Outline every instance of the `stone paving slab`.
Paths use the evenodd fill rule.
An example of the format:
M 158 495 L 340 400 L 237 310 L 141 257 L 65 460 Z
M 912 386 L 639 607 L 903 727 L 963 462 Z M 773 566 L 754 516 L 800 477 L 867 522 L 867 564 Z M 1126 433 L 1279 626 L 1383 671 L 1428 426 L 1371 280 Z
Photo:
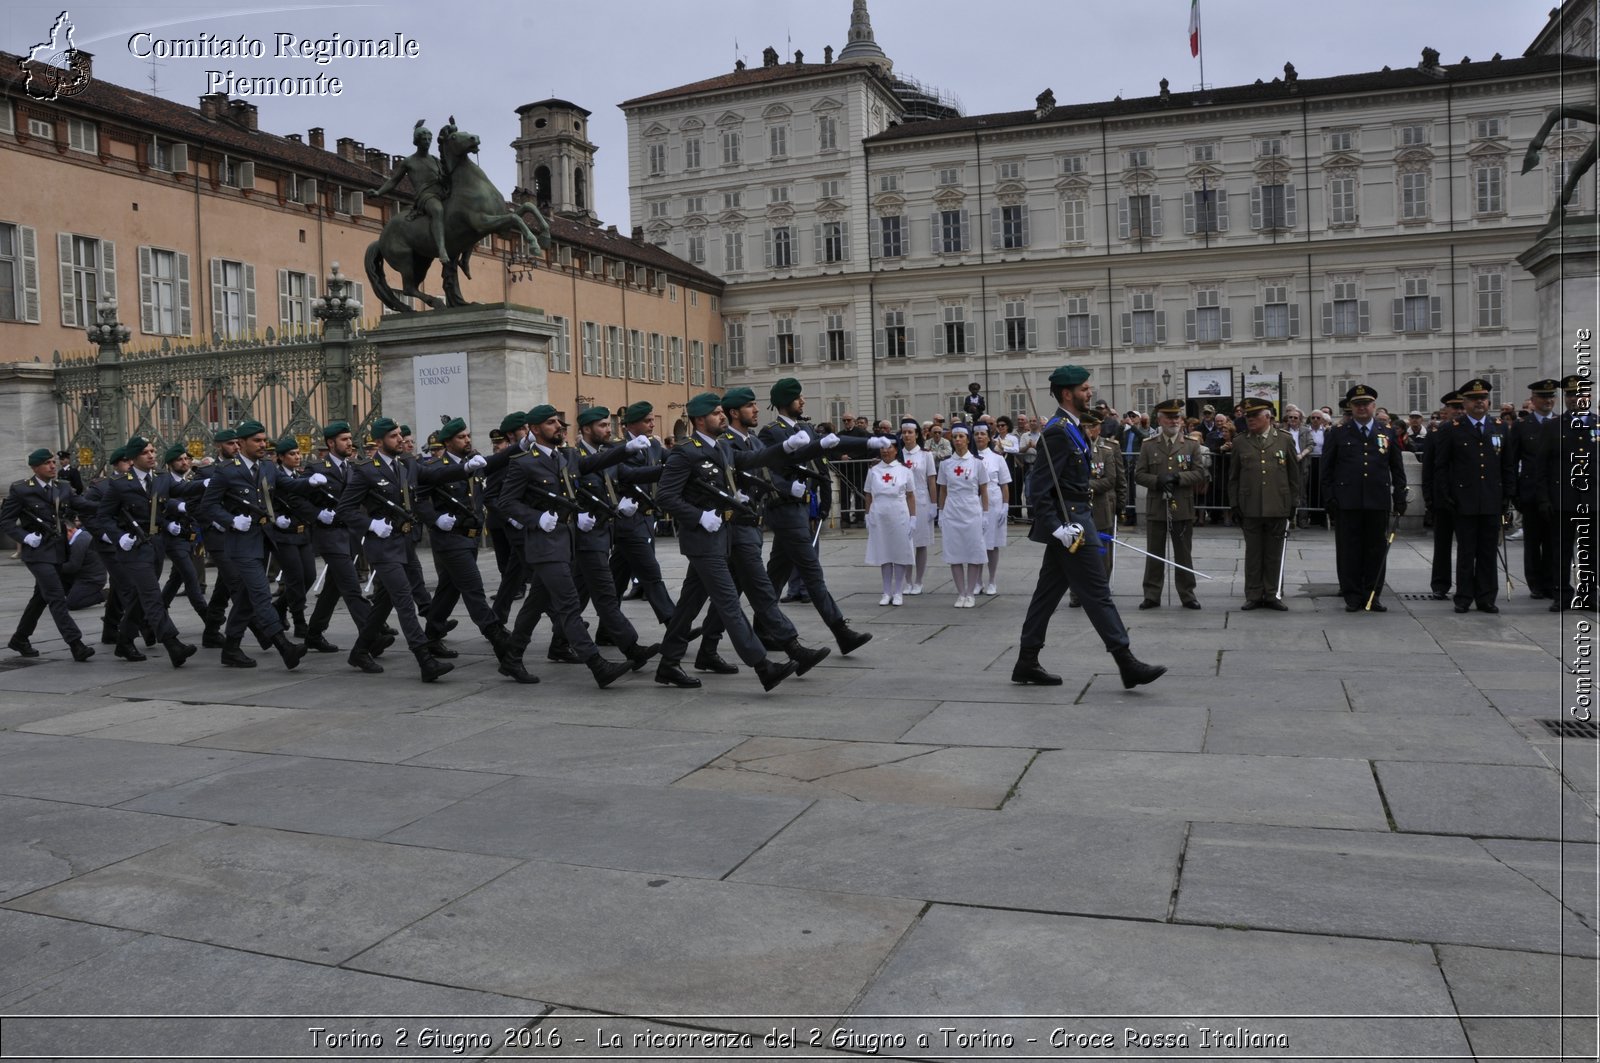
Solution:
M 352 717 L 341 713 L 334 725 L 311 734 L 293 737 L 270 750 L 278 754 L 384 763 L 399 763 L 497 726 L 494 721 L 430 716 L 414 712 L 371 714 L 363 712 Z M 316 714 L 322 710 L 300 710 Z
M 666 785 L 713 761 L 738 743 L 738 736 L 699 734 L 691 732 L 574 725 L 541 721 L 518 721 L 495 726 L 452 742 L 441 742 L 429 751 L 407 759 L 409 764 L 501 773 L 647 785 Z
M 179 784 L 227 770 L 256 764 L 260 759 L 249 754 L 94 739 L 6 734 L 7 742 L 0 742 L 0 793 L 94 805 L 114 805 Z M 32 742 L 17 750 L 9 748 L 20 738 L 33 738 Z
M 1190 832 L 1174 917 L 1182 922 L 1484 946 L 1535 951 L 1596 955 L 1595 943 L 1573 940 L 1586 931 L 1556 900 L 1467 838 L 1273 827 L 1196 824 Z
M 530 862 L 399 933 L 347 964 L 352 968 L 546 1000 L 635 1015 L 842 1015 L 921 911 L 921 902 L 670 877 Z
M 373 718 L 390 714 L 377 710 L 364 710 L 341 713 L 306 710 L 265 708 L 278 713 L 269 718 L 189 741 L 188 745 L 201 748 L 230 749 L 268 754 L 289 744 L 312 740 L 313 736 L 342 727 L 350 726 L 363 717 Z
M 205 822 L 57 802 L 18 798 L 0 798 L 0 900 L 7 900 L 159 846 L 182 837 L 212 828 Z
M 1551 896 L 1558 899 L 1588 927 L 1600 931 L 1600 862 L 1600 845 L 1589 843 L 1535 841 L 1504 839 L 1479 839 L 1479 844 L 1495 858 L 1523 875 Z
M 1211 710 L 1204 750 L 1219 753 L 1332 757 L 1339 758 L 1437 761 L 1454 761 L 1478 764 L 1543 765 L 1536 752 L 1510 726 L 1500 721 L 1481 721 L 1466 729 L 1459 716 L 1424 714 L 1391 715 L 1343 712 L 1296 713 L 1291 716 L 1267 711 L 1222 707 Z
M 999 808 L 1032 758 L 1033 750 L 996 748 L 950 748 L 908 744 L 852 743 L 782 738 L 753 738 L 677 782 L 678 787 L 735 792 L 782 794 L 787 796 L 990 809 Z
M 1547 767 L 1480 764 L 1441 764 L 1377 761 L 1374 765 L 1398 830 L 1425 833 L 1586 840 L 1594 838 L 1596 819 L 1578 795 L 1562 786 L 1560 775 Z
M 1295 673 L 1330 673 L 1329 678 L 1339 678 L 1352 673 L 1400 673 L 1416 676 L 1454 677 L 1460 674 L 1458 669 L 1445 655 L 1359 652 L 1337 652 L 1331 651 L 1290 654 L 1264 654 L 1247 651 L 1223 651 L 1217 674 L 1225 678 L 1286 672 Z
M 224 669 L 217 664 L 214 655 L 217 651 L 202 650 L 181 669 L 175 671 L 154 657 L 144 664 L 116 662 L 126 672 L 97 688 L 96 692 L 115 697 L 212 703 L 218 690 L 226 690 L 230 703 L 298 707 L 320 679 L 304 668 L 293 672 L 284 670 L 274 651 L 270 657 L 258 654 L 259 666 L 254 669 Z M 160 671 L 152 670 L 151 665 L 160 665 Z
M 1594 1059 L 1597 1051 L 1595 989 L 1600 973 L 1594 960 L 1446 945 L 1437 947 L 1439 962 L 1476 1057 Z
M 18 728 L 34 721 L 68 714 L 99 703 L 104 700 L 98 697 L 74 694 L 56 694 L 20 691 L 0 691 L 0 731 Z
M 1006 908 L 1109 915 L 1158 920 L 1165 917 L 1175 878 L 1184 831 L 1181 824 L 1151 824 L 1134 816 L 1119 819 L 878 806 L 840 802 L 818 802 L 776 836 L 729 877 L 735 881 Z
M 1112 1055 L 1087 1043 L 1052 1049 L 1046 1039 L 1054 1027 L 1078 1037 L 1109 1035 L 1112 1047 L 1148 1058 L 1220 1054 L 1201 1050 L 1201 1026 L 1232 1031 L 1239 1027 L 1289 1039 L 1284 1056 L 1340 1058 L 1462 1055 L 1468 1049 L 1440 971 L 1426 946 L 944 906 L 933 906 L 854 1006 L 847 1026 L 862 1031 L 933 1033 L 943 1025 L 976 1033 L 975 1027 L 1040 1038 L 1016 1052 L 986 1054 L 1010 1058 Z M 1441 1018 L 1384 1021 L 1369 1016 L 1393 1014 L 1396 1001 L 1405 1001 L 1407 1013 Z M 1125 1046 L 1124 1027 L 1156 1040 L 1153 1046 Z M 913 1054 L 947 1058 L 973 1055 L 953 1049 Z M 874 1019 L 879 1015 L 915 1015 L 915 1020 Z M 1189 1038 L 1188 1050 L 1176 1046 L 1179 1035 Z M 1284 1020 L 1273 1015 L 1324 1016 Z M 1005 1015 L 1042 1018 L 1004 1020 Z
M 1521 670 L 1474 668 L 1463 668 L 1462 673 L 1469 682 L 1485 692 L 1500 691 L 1510 691 L 1548 696 L 1553 699 L 1559 698 L 1560 682 L 1560 667 L 1553 662 L 1537 665 L 1523 665 Z
M 731 794 L 552 778 L 525 777 L 511 780 L 384 836 L 386 841 L 444 849 L 558 861 L 572 864 L 714 878 L 724 876 L 809 806 L 807 800 L 776 796 Z
M 8 903 L 12 909 L 93 922 L 334 966 L 515 866 L 513 860 L 244 827 L 218 829 L 172 843 Z
M 18 725 L 17 730 L 31 733 L 79 736 L 163 744 L 180 744 L 283 715 L 294 710 L 276 708 L 226 705 L 198 705 L 162 700 L 127 700 L 100 698 L 88 707 Z
M 711 697 L 699 696 L 665 708 L 643 722 L 651 728 L 868 742 L 892 742 L 904 735 L 934 708 L 928 700 L 920 698 L 875 698 L 870 701 L 805 699 L 797 702 L 764 700 L 758 692 L 743 698 L 736 695 Z M 660 705 L 660 699 L 652 695 L 649 702 Z
M 191 783 L 172 787 L 125 805 L 130 809 L 227 822 L 327 834 L 342 837 L 377 837 L 505 780 L 503 775 L 301 758 L 256 758 L 252 763 Z
M 1006 704 L 944 701 L 902 737 L 902 741 L 974 746 L 1010 746 L 1033 749 L 1091 749 L 1199 752 L 1206 729 L 1206 710 L 1196 707 L 1142 707 L 1135 712 L 1097 699 L 1080 703 Z
M 113 951 L 138 938 L 139 934 L 75 921 L 54 919 L 0 908 L 0 1013 L 17 1009 L 4 1007 L 3 1002 L 15 998 L 29 986 L 38 984 L 82 963 Z
M 1170 819 L 1355 828 L 1385 830 L 1387 825 L 1378 791 L 1366 762 L 1302 757 L 1251 757 L 1220 754 L 1182 754 L 1061 750 L 1042 753 L 1025 774 L 1006 810 L 1087 814 L 1141 813 Z
M 1351 709 L 1356 712 L 1410 714 L 1416 713 L 1470 715 L 1494 715 L 1494 707 L 1481 691 L 1460 677 L 1437 677 L 1417 678 L 1405 672 L 1381 675 L 1359 672 L 1338 678 Z

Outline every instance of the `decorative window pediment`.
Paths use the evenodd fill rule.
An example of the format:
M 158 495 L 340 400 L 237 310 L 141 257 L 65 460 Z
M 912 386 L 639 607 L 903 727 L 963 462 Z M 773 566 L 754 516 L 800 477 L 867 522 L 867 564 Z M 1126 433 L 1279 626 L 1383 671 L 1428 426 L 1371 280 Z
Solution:
M 1055 188 L 1062 194 L 1085 194 L 1089 192 L 1092 186 L 1091 181 L 1080 175 L 1073 175 L 1061 179 L 1056 182 Z
M 660 123 L 653 123 L 643 131 L 643 135 L 647 137 L 659 137 L 666 136 L 669 132 L 668 128 Z
M 812 105 L 810 109 L 814 112 L 831 111 L 837 111 L 842 109 L 842 102 L 836 98 L 832 97 L 825 97 Z
M 704 124 L 702 120 L 696 117 L 689 117 L 679 123 L 679 131 L 690 132 L 703 130 Z
M 1199 165 L 1192 167 L 1186 175 L 1195 189 L 1220 187 L 1223 175 L 1219 168 L 1213 165 Z
M 1293 168 L 1287 160 L 1280 156 L 1273 156 L 1259 162 L 1254 171 L 1261 184 L 1283 184 L 1289 181 L 1293 173 Z
M 904 197 L 895 193 L 886 193 L 878 195 L 873 201 L 874 210 L 881 216 L 899 215 L 903 212 L 905 205 Z
M 781 120 L 790 117 L 792 113 L 791 109 L 787 106 L 781 103 L 774 103 L 767 107 L 762 114 L 763 118 L 769 120 Z
M 1342 168 L 1353 168 L 1361 166 L 1361 158 L 1353 152 L 1339 152 L 1332 152 L 1324 156 L 1323 165 L 1325 169 Z
M 782 222 L 790 220 L 794 217 L 794 209 L 787 203 L 776 203 L 769 206 L 766 213 L 767 218 L 775 222 Z
M 965 199 L 965 195 L 959 188 L 943 188 L 934 195 L 934 203 L 941 209 L 952 210 L 960 208 Z
M 746 219 L 745 215 L 739 211 L 725 211 L 718 217 L 718 221 L 724 225 L 735 225 L 743 223 Z
M 1499 162 L 1505 159 L 1507 152 L 1505 141 L 1484 141 L 1475 144 L 1467 150 L 1466 155 L 1475 162 Z
M 745 120 L 744 116 L 738 112 L 728 111 L 718 118 L 716 122 L 717 126 L 725 128 L 739 126 L 743 124 Z
M 1009 196 L 1021 196 L 1026 194 L 1026 186 L 1017 181 L 1007 181 L 998 185 L 995 190 L 996 195 L 1003 198 Z
M 1412 168 L 1426 166 L 1432 163 L 1434 156 L 1430 149 L 1414 147 L 1401 150 L 1396 156 L 1395 161 L 1397 168 Z

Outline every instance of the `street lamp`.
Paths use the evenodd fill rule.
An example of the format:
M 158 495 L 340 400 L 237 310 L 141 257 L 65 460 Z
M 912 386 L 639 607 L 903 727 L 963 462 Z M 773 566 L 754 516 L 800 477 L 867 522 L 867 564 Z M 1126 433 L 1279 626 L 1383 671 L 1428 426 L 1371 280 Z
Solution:
M 1172 376 L 1169 368 L 1164 368 L 1161 375 L 1161 379 L 1163 384 L 1165 397 L 1170 399 L 1170 388 Z

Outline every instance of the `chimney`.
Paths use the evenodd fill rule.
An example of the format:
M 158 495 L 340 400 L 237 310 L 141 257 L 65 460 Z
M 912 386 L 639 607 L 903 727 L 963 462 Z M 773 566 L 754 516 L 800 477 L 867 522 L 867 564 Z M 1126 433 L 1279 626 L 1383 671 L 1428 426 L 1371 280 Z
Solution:
M 361 163 L 365 156 L 365 149 L 363 144 L 353 138 L 342 137 L 337 140 L 336 152 L 339 158 L 355 163 Z
M 1056 101 L 1052 89 L 1048 88 L 1036 97 L 1036 108 L 1035 115 L 1036 119 L 1043 119 L 1052 113 L 1056 106 Z
M 1163 78 L 1159 83 L 1159 97 L 1163 103 L 1170 101 L 1169 79 Z
M 643 241 L 644 237 L 644 231 L 643 226 L 637 225 L 632 228 L 631 239 L 635 241 Z
M 285 134 L 285 139 L 298 144 L 302 142 L 302 136 L 298 133 Z
M 92 77 L 93 54 L 83 50 L 74 48 L 69 51 L 71 69 L 85 78 Z
M 769 45 L 763 51 L 763 68 L 774 67 L 779 65 L 779 56 L 775 48 Z
M 834 60 L 834 51 L 833 46 L 829 45 L 824 48 L 824 65 L 831 65 Z
M 1439 51 L 1430 47 L 1426 47 L 1421 51 L 1422 58 L 1418 68 L 1430 73 L 1437 69 L 1439 65 Z
M 736 60 L 735 69 L 736 72 L 741 72 L 746 69 L 746 65 L 743 59 Z
M 797 49 L 794 54 L 794 63 L 797 65 L 803 65 L 803 52 Z
M 227 95 L 223 93 L 211 93 L 200 97 L 200 112 L 203 118 L 218 120 L 222 117 L 223 110 L 227 103 Z
M 365 163 L 370 169 L 388 175 L 390 163 L 390 157 L 387 152 L 376 148 L 366 148 L 365 153 Z
M 229 121 L 243 129 L 257 131 L 258 114 L 257 106 L 242 99 L 227 101 L 227 116 Z
M 311 147 L 320 150 L 325 150 L 325 140 L 323 127 L 313 127 L 308 130 L 307 139 Z

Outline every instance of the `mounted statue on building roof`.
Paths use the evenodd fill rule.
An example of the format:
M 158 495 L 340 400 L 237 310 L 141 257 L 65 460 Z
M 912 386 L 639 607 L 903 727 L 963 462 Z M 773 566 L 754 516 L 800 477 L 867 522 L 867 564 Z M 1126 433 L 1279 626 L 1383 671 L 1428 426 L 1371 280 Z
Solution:
M 475 246 L 485 235 L 521 233 L 530 255 L 538 255 L 551 234 L 548 222 L 533 203 L 508 204 L 483 171 L 469 156 L 479 150 L 478 135 L 458 130 L 453 114 L 438 136 L 439 159 L 427 152 L 434 137 L 419 118 L 412 137 L 418 150 L 400 161 L 386 182 L 371 194 L 375 197 L 391 194 L 403 178 L 410 177 L 416 199 L 407 213 L 393 215 L 364 254 L 367 276 L 375 294 L 387 306 L 402 313 L 412 311 L 402 297 L 414 298 L 434 309 L 468 304 L 460 290 L 458 271 L 470 278 L 470 257 Z M 440 261 L 444 299 L 426 293 L 420 287 L 434 261 Z M 399 274 L 402 289 L 397 293 L 386 278 L 385 263 Z M 538 228 L 537 235 L 522 218 L 531 213 Z
M 1521 173 L 1526 174 L 1538 164 L 1547 138 L 1558 122 L 1569 119 L 1585 122 L 1593 126 L 1600 126 L 1600 114 L 1594 106 L 1578 104 L 1563 104 L 1551 109 L 1535 136 L 1531 140 L 1525 155 Z M 1555 227 L 1562 222 L 1565 205 L 1575 192 L 1585 175 L 1596 166 L 1597 158 L 1597 140 L 1591 139 L 1584 151 L 1573 161 L 1566 179 L 1560 190 L 1548 224 Z

